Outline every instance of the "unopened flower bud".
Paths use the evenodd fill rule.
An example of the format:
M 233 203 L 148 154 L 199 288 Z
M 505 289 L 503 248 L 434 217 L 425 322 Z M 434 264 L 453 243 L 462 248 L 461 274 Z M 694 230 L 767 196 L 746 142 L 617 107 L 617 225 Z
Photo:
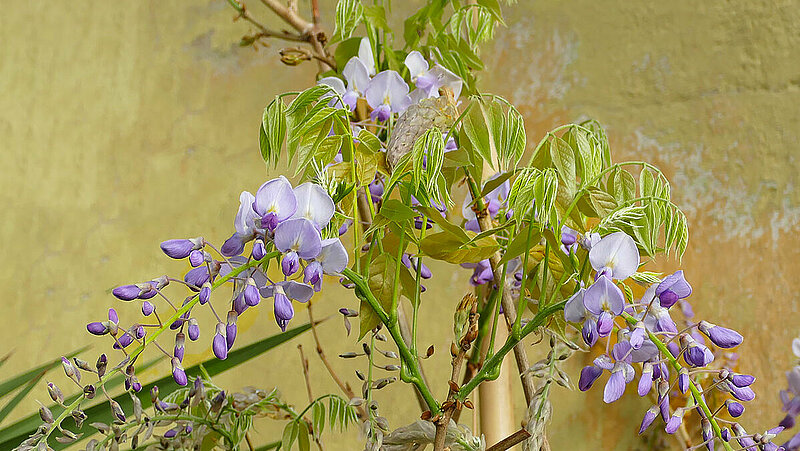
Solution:
M 152 314 L 155 310 L 155 306 L 151 303 L 148 301 L 143 301 L 141 308 L 142 313 L 144 316 L 148 316 Z
M 701 321 L 698 325 L 698 329 L 704 334 L 717 346 L 723 348 L 730 348 L 735 347 L 742 343 L 743 339 L 742 335 L 735 331 L 734 330 L 718 326 L 706 321 Z
M 191 341 L 195 341 L 199 338 L 200 330 L 198 322 L 195 318 L 191 318 L 188 323 L 188 335 Z
M 113 415 L 120 421 L 124 423 L 126 421 L 126 417 L 121 407 L 116 401 L 112 400 L 110 400 L 110 404 Z
M 682 367 L 679 373 L 678 378 L 678 387 L 681 393 L 686 393 L 689 388 L 689 384 L 690 382 L 687 368 Z
M 99 336 L 104 335 L 108 333 L 110 329 L 108 323 L 104 321 L 105 322 L 92 322 L 87 324 L 87 330 L 91 333 Z
M 71 363 L 66 357 L 61 358 L 62 362 L 62 366 L 67 377 L 71 378 L 75 378 L 76 370 Z
M 228 312 L 226 320 L 226 325 L 225 329 L 227 350 L 230 350 L 233 346 L 237 333 L 237 327 L 236 323 L 238 318 L 238 314 L 233 310 Z
M 177 357 L 173 357 L 172 362 L 171 360 L 172 366 L 172 372 L 173 378 L 178 385 L 183 386 L 188 385 L 188 379 L 186 374 L 184 370 L 181 365 L 180 361 Z
M 292 276 L 300 267 L 298 252 L 290 251 L 282 258 L 281 265 L 282 271 L 285 276 L 288 277 Z
M 174 350 L 174 357 L 180 362 L 184 361 L 183 360 L 185 348 L 184 347 L 185 340 L 185 336 L 182 332 L 178 332 L 180 333 L 176 334 Z
M 105 354 L 101 354 L 98 358 L 98 359 L 95 366 L 99 377 L 102 377 L 105 373 L 107 365 L 107 358 Z
M 216 327 L 216 332 L 213 339 L 212 344 L 212 349 L 214 353 L 217 358 L 223 360 L 227 358 L 227 354 L 228 348 L 226 343 L 225 334 L 225 325 L 222 323 L 218 323 Z
M 203 305 L 208 302 L 208 301 L 210 297 L 212 285 L 208 282 L 205 282 L 201 287 L 199 295 L 198 294 L 200 304 Z
M 55 420 L 51 411 L 45 406 L 41 406 L 39 409 L 39 413 L 40 417 L 45 423 L 50 424 L 54 423 Z
M 63 404 L 63 395 L 60 389 L 56 385 L 51 382 L 48 382 L 47 385 L 48 392 L 50 396 L 53 401 L 59 404 Z
M 125 301 L 130 301 L 138 298 L 140 291 L 139 287 L 135 285 L 125 285 L 114 288 L 112 291 L 112 294 L 119 299 Z
M 735 418 L 741 416 L 745 409 L 743 405 L 738 402 L 728 399 L 725 403 L 727 409 L 730 415 Z
M 266 255 L 266 251 L 265 246 L 263 241 L 259 238 L 254 242 L 252 250 L 252 256 L 255 260 L 259 260 L 263 259 Z
M 205 262 L 205 258 L 204 251 L 198 250 L 192 250 L 189 255 L 189 262 L 192 267 L 197 267 Z
M 193 250 L 200 249 L 203 243 L 203 238 L 195 238 L 193 239 L 173 239 L 162 242 L 160 246 L 163 252 L 170 257 L 174 259 L 182 259 L 187 257 Z
M 653 422 L 657 416 L 659 411 L 659 407 L 654 405 L 649 408 L 646 412 L 641 423 L 639 431 L 640 436 Z
M 83 390 L 84 395 L 87 399 L 91 399 L 95 398 L 96 390 L 94 386 L 95 385 L 89 384 L 85 386 L 84 385 Z
M 73 362 L 76 367 L 85 371 L 91 372 L 93 371 L 88 362 L 85 361 L 74 356 L 73 361 Z
M 260 295 L 255 283 L 254 279 L 252 277 L 247 279 L 243 294 L 245 302 L 249 306 L 255 306 L 259 304 L 260 300 Z
M 226 396 L 224 391 L 221 391 L 216 394 L 212 400 L 210 410 L 215 413 L 219 411 L 225 404 L 227 400 Z
M 666 425 L 665 430 L 669 435 L 675 433 L 680 426 L 685 412 L 685 408 L 677 408 L 673 413 Z

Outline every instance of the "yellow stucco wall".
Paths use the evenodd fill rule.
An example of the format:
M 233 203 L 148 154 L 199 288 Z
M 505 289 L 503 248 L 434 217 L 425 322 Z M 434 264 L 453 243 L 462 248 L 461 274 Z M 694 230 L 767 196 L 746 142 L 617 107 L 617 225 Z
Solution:
M 313 67 L 286 69 L 274 54 L 281 44 L 255 52 L 235 45 L 247 26 L 231 22 L 232 12 L 223 0 L 192 2 L 37 2 L 8 4 L 0 15 L 0 201 L 4 218 L 0 225 L 0 293 L 4 310 L 0 342 L 14 356 L 0 371 L 2 377 L 94 341 L 82 327 L 112 304 L 130 319 L 137 307 L 116 302 L 107 292 L 114 286 L 186 268 L 164 257 L 157 245 L 163 239 L 201 234 L 218 242 L 228 236 L 241 189 L 255 190 L 268 176 L 257 149 L 257 128 L 263 106 L 275 93 L 307 87 L 313 80 Z M 530 142 L 560 123 L 592 116 L 607 126 L 615 158 L 655 161 L 672 178 L 675 200 L 690 215 L 691 243 L 682 265 L 696 288 L 692 298 L 698 316 L 739 329 L 747 338 L 741 349 L 741 369 L 758 376 L 755 388 L 760 397 L 747 408 L 746 423 L 753 431 L 773 426 L 781 417 L 777 394 L 792 359 L 789 343 L 799 333 L 797 260 L 800 255 L 800 192 L 798 188 L 800 121 L 800 3 L 796 1 L 703 2 L 520 2 L 506 11 L 507 24 L 484 54 L 488 68 L 480 87 L 507 97 L 524 112 Z M 644 402 L 602 407 L 598 389 L 586 395 L 558 390 L 551 434 L 554 449 L 594 449 L 601 435 L 620 449 L 632 449 Z M 297 405 L 306 401 L 297 352 L 292 344 L 217 381 L 229 387 L 278 385 Z M 453 304 L 462 296 L 468 274 L 438 270 L 423 309 L 422 342 L 447 350 L 447 339 L 425 331 L 436 324 L 448 331 Z M 381 396 L 381 409 L 396 427 L 419 413 L 407 402 L 408 390 L 398 385 Z M 268 307 L 243 316 L 240 344 L 277 331 Z M 321 327 L 331 355 L 351 349 L 336 318 Z M 342 290 L 328 290 L 317 302 L 318 317 L 329 315 L 342 305 Z M 425 363 L 430 378 L 444 382 L 449 367 L 445 351 Z M 317 394 L 336 389 L 312 354 L 310 365 Z M 189 345 L 186 356 L 191 362 L 209 354 L 207 329 L 200 345 Z M 260 443 L 271 439 L 277 430 L 264 420 L 255 436 Z M 31 413 L 46 393 L 36 390 L 20 409 Z M 355 432 L 331 449 L 357 449 Z M 310 336 L 296 340 L 312 353 Z M 352 380 L 352 367 L 334 362 Z M 405 7 L 394 1 L 400 19 Z

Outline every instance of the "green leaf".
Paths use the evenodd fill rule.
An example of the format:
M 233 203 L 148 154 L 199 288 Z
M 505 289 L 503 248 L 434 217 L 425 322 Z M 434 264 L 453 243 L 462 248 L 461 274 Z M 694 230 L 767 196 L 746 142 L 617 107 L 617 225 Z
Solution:
M 299 425 L 298 436 L 298 446 L 300 451 L 309 451 L 310 449 L 309 432 L 308 427 L 305 421 L 298 421 L 297 424 Z
M 542 237 L 537 227 L 531 231 L 531 225 L 527 225 L 514 237 L 508 245 L 504 254 L 499 264 L 502 264 L 511 260 L 531 250 L 525 245 L 528 244 L 532 247 L 538 245 Z M 529 230 L 531 234 L 529 241 L 528 236 Z
M 613 180 L 614 196 L 620 205 L 630 201 L 636 197 L 636 182 L 633 176 L 628 171 L 621 169 L 614 172 Z
M 364 9 L 360 0 L 339 0 L 337 3 L 335 19 L 335 24 L 334 39 L 343 40 L 350 38 L 354 30 L 362 20 Z
M 312 426 L 316 437 L 320 437 L 324 430 L 326 424 L 325 417 L 325 405 L 321 402 L 316 402 L 312 409 Z
M 394 258 L 387 254 L 380 254 L 370 262 L 368 284 L 370 290 L 386 312 L 388 313 L 391 308 L 394 285 L 394 277 L 396 266 Z M 360 308 L 360 327 L 359 340 L 364 337 L 367 332 L 377 326 L 381 322 L 379 317 L 370 306 L 367 302 L 362 301 Z
M 364 20 L 375 28 L 391 32 L 386 17 L 386 9 L 381 5 L 368 5 L 364 7 L 363 14 Z
M 490 193 L 507 181 L 510 177 L 514 175 L 514 171 L 502 173 L 496 177 L 487 181 L 484 185 L 480 195 L 483 197 L 485 197 Z
M 282 442 L 280 441 L 275 441 L 263 446 L 256 448 L 255 451 L 268 451 L 279 448 Z
M 474 240 L 471 238 L 465 241 L 454 235 L 448 232 L 441 232 L 426 236 L 419 245 L 421 251 L 432 258 L 449 262 L 454 264 L 469 263 L 474 263 L 488 258 L 496 253 L 500 248 L 496 240 L 492 237 L 486 237 Z
M 477 0 L 477 4 L 487 9 L 498 22 L 505 25 L 502 15 L 502 10 L 500 5 L 497 0 Z
M 407 206 L 402 202 L 396 199 L 388 199 L 382 203 L 379 213 L 391 221 L 396 222 L 403 222 L 414 218 L 417 214 L 414 210 Z
M 299 429 L 298 422 L 292 421 L 287 423 L 283 431 L 282 436 L 280 449 L 283 451 L 290 451 L 291 448 L 298 436 Z
M 457 237 L 460 241 L 465 243 L 469 241 L 470 238 L 466 231 L 461 227 L 450 222 L 435 208 L 431 207 L 417 206 L 416 209 L 426 217 L 441 227 L 444 231 L 453 236 Z
M 566 141 L 558 137 L 553 136 L 550 142 L 551 155 L 553 163 L 556 168 L 559 177 L 562 181 L 568 197 L 571 199 L 574 195 L 576 190 L 576 180 L 577 174 L 575 156 L 572 149 Z
M 34 378 L 30 380 L 25 387 L 16 394 L 0 411 L 0 424 L 4 420 L 19 403 L 23 401 L 23 400 L 43 377 L 47 372 L 46 370 L 41 372 Z
M 262 118 L 261 132 L 263 132 L 267 140 L 261 140 L 261 150 L 263 159 L 268 163 L 277 164 L 277 163 L 286 134 L 287 125 L 285 114 L 285 106 L 281 98 L 276 96 L 274 100 L 270 103 L 264 111 Z
M 43 371 L 47 371 L 57 366 L 61 363 L 61 357 L 57 358 L 30 370 L 26 372 L 6 380 L 0 383 L 0 398 L 4 397 L 18 388 L 24 385 Z M 66 355 L 67 358 L 71 358 L 79 354 L 89 348 L 88 346 L 81 348 Z
M 615 199 L 610 195 L 601 189 L 593 187 L 588 187 L 589 199 L 594 210 L 597 214 L 597 217 L 602 218 L 613 212 L 617 205 Z
M 214 376 L 235 367 L 252 359 L 309 330 L 312 326 L 307 323 L 230 352 L 226 360 L 221 360 L 213 358 L 184 370 L 188 375 L 195 376 L 201 375 L 201 365 L 206 369 L 209 375 Z M 12 449 L 34 432 L 41 423 L 38 414 L 34 414 L 0 430 L 0 449 Z M 110 424 L 113 420 L 107 401 L 102 401 L 83 410 L 94 421 L 104 422 Z M 140 393 L 147 394 L 153 386 L 159 386 L 160 392 L 165 394 L 175 391 L 178 387 L 171 375 L 145 385 Z M 132 410 L 133 402 L 127 393 L 123 393 L 113 398 L 129 414 Z M 85 423 L 81 430 L 70 429 L 77 433 L 84 432 L 81 440 L 89 438 L 96 431 Z M 56 417 L 63 412 L 63 408 L 54 404 L 48 406 Z M 151 405 L 149 394 L 140 398 L 144 409 Z M 58 443 L 50 443 L 51 447 L 57 450 L 63 449 L 69 446 Z

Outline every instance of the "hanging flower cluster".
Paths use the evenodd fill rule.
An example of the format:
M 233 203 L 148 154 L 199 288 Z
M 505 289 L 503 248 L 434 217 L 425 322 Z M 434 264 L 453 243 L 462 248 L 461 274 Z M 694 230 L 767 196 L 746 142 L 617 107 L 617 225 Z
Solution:
M 119 299 L 125 301 L 141 300 L 142 316 L 156 319 L 157 324 L 146 324 L 136 321 L 126 330 L 121 329 L 119 317 L 114 309 L 109 309 L 108 320 L 88 323 L 87 330 L 94 335 L 109 335 L 114 338 L 114 349 L 124 349 L 134 343 L 143 343 L 147 335 L 146 329 L 160 326 L 161 322 L 154 298 L 158 296 L 164 301 L 171 314 L 180 308 L 163 291 L 171 282 L 184 284 L 193 293 L 184 299 L 183 306 L 195 300 L 201 306 L 208 306 L 217 318 L 211 343 L 215 356 L 224 360 L 234 344 L 237 333 L 237 319 L 249 308 L 258 305 L 262 299 L 272 299 L 275 318 L 280 329 L 284 331 L 295 312 L 291 301 L 306 302 L 321 288 L 324 274 L 337 275 L 348 265 L 348 254 L 338 236 L 324 238 L 335 211 L 335 204 L 326 189 L 309 181 L 294 188 L 284 176 L 266 182 L 253 194 L 246 191 L 240 194 L 240 205 L 234 221 L 235 232 L 218 250 L 204 238 L 174 239 L 161 243 L 161 250 L 172 259 L 187 259 L 193 268 L 181 280 L 165 276 L 147 282 L 117 287 L 111 292 Z M 189 308 L 169 326 L 176 331 L 173 355 L 169 355 L 175 381 L 182 386 L 188 382 L 182 367 L 186 334 L 192 342 L 200 338 L 200 326 Z M 265 265 L 254 265 L 224 281 L 233 286 L 233 295 L 224 302 L 228 314 L 223 318 L 217 315 L 211 295 L 215 281 L 254 261 L 265 263 L 273 258 L 279 261 L 283 280 L 274 281 L 267 274 Z M 133 373 L 126 382 L 138 391 L 141 386 Z M 242 255 L 246 245 L 253 241 L 248 258 Z M 216 259 L 209 250 L 217 253 Z

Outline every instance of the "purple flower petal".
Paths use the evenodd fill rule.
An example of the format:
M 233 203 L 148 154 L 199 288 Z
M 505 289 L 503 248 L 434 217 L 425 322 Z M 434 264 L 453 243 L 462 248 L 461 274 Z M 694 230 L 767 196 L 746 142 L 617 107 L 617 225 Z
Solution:
M 624 308 L 624 296 L 619 288 L 607 277 L 601 276 L 597 281 L 588 288 L 584 294 L 584 305 L 587 311 L 599 316 L 602 312 L 607 312 L 611 313 L 615 316 L 621 314 Z
M 281 261 L 281 266 L 283 274 L 287 277 L 292 276 L 300 267 L 300 263 L 298 253 L 291 251 L 284 255 Z
M 566 302 L 564 309 L 564 315 L 566 320 L 572 322 L 580 322 L 584 320 L 586 314 L 586 310 L 584 306 L 583 297 L 585 290 L 586 289 L 581 288 Z
M 602 374 L 603 370 L 594 365 L 590 365 L 585 367 L 581 370 L 579 382 L 578 386 L 581 391 L 587 391 Z
M 626 386 L 624 372 L 620 369 L 613 371 L 605 386 L 604 391 L 603 399 L 605 403 L 611 403 L 619 399 L 624 392 Z
M 389 105 L 391 113 L 401 113 L 405 111 L 411 103 L 411 99 L 408 94 L 409 92 L 409 87 L 399 74 L 395 71 L 387 70 L 376 75 L 370 82 L 365 92 L 365 96 L 368 104 L 375 110 L 384 105 Z
M 285 177 L 281 176 L 265 183 L 258 189 L 253 204 L 253 210 L 262 218 L 269 216 L 273 218 L 279 223 L 291 217 L 295 212 L 297 208 L 297 200 L 291 185 Z
M 135 299 L 137 299 L 141 291 L 139 287 L 135 285 L 125 285 L 117 287 L 112 290 L 112 294 L 119 299 L 125 301 L 129 301 Z
M 281 223 L 276 227 L 275 231 L 274 242 L 277 249 L 283 252 L 295 251 L 302 258 L 306 260 L 312 259 L 318 256 L 321 251 L 322 246 L 320 233 L 313 222 L 304 218 L 294 218 Z
M 595 321 L 591 319 L 587 319 L 584 323 L 582 327 L 582 336 L 586 344 L 591 347 L 597 342 L 598 338 L 597 326 Z
M 173 239 L 162 242 L 160 246 L 163 252 L 168 256 L 174 259 L 182 259 L 188 257 L 191 252 L 199 248 L 192 240 L 186 239 Z
M 294 316 L 294 312 L 292 304 L 288 297 L 278 289 L 275 294 L 274 299 L 274 312 L 277 324 L 278 324 L 282 331 L 285 331 L 288 323 Z
M 212 349 L 214 353 L 217 358 L 223 360 L 227 358 L 227 352 L 228 350 L 226 340 L 224 335 L 225 331 L 225 325 L 222 323 L 218 323 L 216 328 L 216 332 L 212 342 Z
M 702 321 L 698 324 L 698 328 L 717 346 L 723 348 L 732 348 L 737 346 L 742 343 L 743 339 L 742 335 L 731 329 L 715 325 L 706 321 Z
M 639 431 L 640 436 L 653 422 L 657 416 L 659 410 L 657 406 L 651 406 L 646 412 L 641 423 Z

